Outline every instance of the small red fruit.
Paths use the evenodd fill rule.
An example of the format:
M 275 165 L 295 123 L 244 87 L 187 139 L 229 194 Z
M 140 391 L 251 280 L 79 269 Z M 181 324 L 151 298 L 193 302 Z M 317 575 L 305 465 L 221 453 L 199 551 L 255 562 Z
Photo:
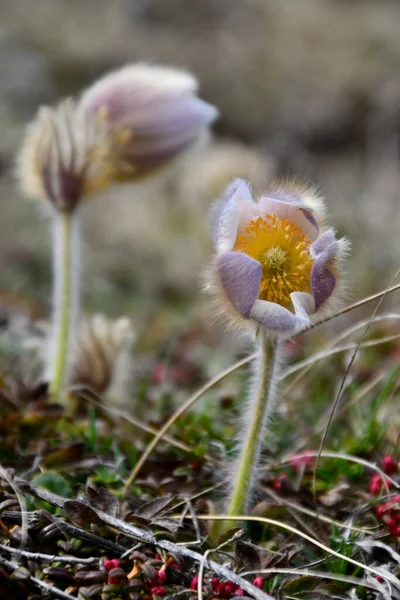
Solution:
M 262 577 L 258 576 L 252 582 L 252 584 L 256 587 L 260 589 L 263 589 L 264 583 L 264 581 Z
M 199 577 L 197 576 L 199 575 L 195 575 L 192 579 L 189 588 L 192 590 L 197 590 Z
M 119 560 L 115 559 L 109 559 L 111 560 L 106 560 L 104 563 L 104 567 L 107 572 L 111 571 L 112 569 L 120 567 L 119 566 Z
M 398 470 L 398 462 L 390 455 L 385 455 L 381 461 L 383 471 L 388 474 L 393 474 L 397 472 Z
M 165 593 L 165 588 L 162 586 L 157 586 L 150 589 L 153 596 L 155 595 L 160 596 L 164 595 Z

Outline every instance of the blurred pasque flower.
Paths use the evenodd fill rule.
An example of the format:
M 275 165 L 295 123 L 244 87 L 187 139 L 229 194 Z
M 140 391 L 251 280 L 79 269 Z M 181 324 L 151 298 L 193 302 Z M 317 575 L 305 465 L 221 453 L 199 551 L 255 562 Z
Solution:
M 67 99 L 54 108 L 40 107 L 36 118 L 28 127 L 18 159 L 18 176 L 24 193 L 29 197 L 49 200 L 58 212 L 73 212 L 81 198 L 107 187 L 111 183 L 112 173 L 110 158 L 111 147 L 105 125 L 101 120 L 90 116 L 73 100 Z
M 196 80 L 192 75 L 176 69 L 139 64 L 126 66 L 103 77 L 86 91 L 81 98 L 81 106 L 88 113 L 103 121 L 109 132 L 112 145 L 113 175 L 115 180 L 135 179 L 165 164 L 199 139 L 217 115 L 217 109 L 196 96 L 198 86 Z
M 243 326 L 252 322 L 261 326 L 273 338 L 290 337 L 309 324 L 313 319 L 326 313 L 340 289 L 340 261 L 347 247 L 346 239 L 337 240 L 332 229 L 322 230 L 324 211 L 322 200 L 313 192 L 293 182 L 274 187 L 256 202 L 253 198 L 249 185 L 243 180 L 236 180 L 227 187 L 217 211 L 214 236 L 216 253 L 213 265 L 212 274 L 218 297 L 223 300 L 224 311 L 233 322 Z
M 107 319 L 104 315 L 98 314 L 86 319 L 80 329 L 73 358 L 69 383 L 74 386 L 87 386 L 100 395 L 105 395 L 115 402 L 122 405 L 127 404 L 131 380 L 132 364 L 131 351 L 135 336 L 133 327 L 129 318 L 120 318 L 114 321 Z
M 148 66 L 139 64 L 122 68 L 104 76 L 87 89 L 77 101 L 65 100 L 55 108 L 43 107 L 39 109 L 37 117 L 28 128 L 18 159 L 18 176 L 24 191 L 29 197 L 48 199 L 59 212 L 73 212 L 80 199 L 106 188 L 114 182 L 136 179 L 164 165 L 199 139 L 207 130 L 208 125 L 217 117 L 217 109 L 196 96 L 197 80 L 187 73 L 169 68 Z

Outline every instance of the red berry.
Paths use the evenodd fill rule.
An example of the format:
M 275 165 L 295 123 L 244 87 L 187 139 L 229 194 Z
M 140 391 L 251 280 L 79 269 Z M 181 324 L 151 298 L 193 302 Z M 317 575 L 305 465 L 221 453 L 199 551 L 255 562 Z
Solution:
M 385 504 L 380 504 L 376 509 L 377 516 L 382 519 L 382 518 L 387 510 L 387 508 Z
M 292 468 L 298 471 L 302 466 L 306 467 L 310 467 L 313 463 L 314 462 L 314 458 L 311 450 L 305 450 L 300 454 L 296 454 L 298 455 L 293 456 L 290 462 Z
M 245 594 L 244 590 L 242 588 L 238 588 L 235 592 L 235 595 L 238 596 L 244 596 Z
M 119 561 L 116 559 L 112 559 L 110 560 L 106 560 L 104 563 L 104 567 L 107 572 L 108 572 L 113 569 L 119 567 Z
M 388 529 L 391 533 L 394 533 L 397 528 L 397 520 L 391 517 L 392 518 L 387 519 L 386 524 L 386 525 Z
M 262 577 L 259 576 L 255 578 L 252 583 L 253 585 L 254 586 L 260 589 L 263 589 L 264 583 L 264 581 Z
M 157 573 L 156 577 L 157 583 L 161 585 L 165 583 L 167 576 L 166 572 L 165 571 L 160 569 Z
M 217 586 L 219 583 L 219 579 L 215 577 L 213 579 L 212 577 L 211 584 L 212 588 L 215 592 Z
M 400 526 L 398 526 L 392 531 L 390 532 L 396 537 L 400 537 Z
M 157 586 L 152 588 L 151 589 L 152 596 L 153 595 L 161 596 L 165 594 L 165 588 L 162 586 Z
M 374 474 L 371 478 L 369 482 L 368 489 L 370 493 L 374 495 L 378 495 L 382 491 L 383 485 L 383 481 L 382 477 L 378 474 Z
M 275 490 L 279 492 L 282 491 L 285 481 L 288 480 L 288 476 L 285 474 L 281 474 L 274 480 L 273 485 L 275 489 Z
M 199 579 L 198 575 L 195 575 L 192 580 L 189 587 L 192 590 L 197 590 L 198 582 Z
M 385 473 L 390 474 L 396 473 L 398 470 L 398 463 L 391 455 L 387 455 L 383 457 L 381 461 L 382 467 Z
M 228 598 L 235 590 L 235 589 L 237 586 L 231 582 L 230 583 L 229 581 L 224 584 L 224 588 L 223 593 L 224 597 Z
M 119 578 L 115 577 L 108 577 L 108 584 L 118 584 L 122 581 Z

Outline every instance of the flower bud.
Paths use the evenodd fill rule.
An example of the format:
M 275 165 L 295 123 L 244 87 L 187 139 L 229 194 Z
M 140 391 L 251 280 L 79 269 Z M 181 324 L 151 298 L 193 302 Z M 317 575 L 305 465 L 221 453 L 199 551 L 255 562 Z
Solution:
M 84 92 L 81 101 L 82 108 L 89 114 L 102 120 L 109 132 L 112 142 L 113 176 L 116 181 L 136 179 L 165 164 L 199 139 L 217 115 L 216 109 L 196 96 L 197 84 L 195 78 L 187 73 L 175 69 L 138 64 L 126 66 L 103 77 Z

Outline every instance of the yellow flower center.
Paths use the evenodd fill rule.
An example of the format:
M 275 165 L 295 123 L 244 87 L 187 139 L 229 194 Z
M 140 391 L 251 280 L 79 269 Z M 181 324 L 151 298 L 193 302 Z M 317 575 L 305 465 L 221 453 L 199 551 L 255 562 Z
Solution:
M 274 213 L 263 217 L 259 217 L 249 222 L 245 230 L 245 234 L 238 236 L 234 250 L 244 253 L 258 261 L 262 267 L 262 274 L 259 298 L 279 304 L 287 308 L 292 308 L 290 294 L 295 291 L 311 292 L 310 278 L 313 261 L 309 250 L 311 241 L 297 225 L 286 219 L 279 219 Z

